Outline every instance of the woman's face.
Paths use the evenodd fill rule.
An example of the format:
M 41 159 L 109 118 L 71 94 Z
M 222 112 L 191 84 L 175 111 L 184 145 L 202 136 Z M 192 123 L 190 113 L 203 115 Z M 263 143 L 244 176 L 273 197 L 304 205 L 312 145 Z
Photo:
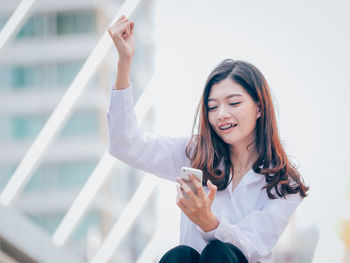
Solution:
M 260 116 L 259 107 L 241 85 L 237 84 L 231 78 L 227 78 L 212 86 L 208 99 L 208 119 L 210 124 L 216 133 L 223 141 L 232 146 L 237 146 L 242 145 L 246 146 L 255 140 L 255 133 L 256 121 Z

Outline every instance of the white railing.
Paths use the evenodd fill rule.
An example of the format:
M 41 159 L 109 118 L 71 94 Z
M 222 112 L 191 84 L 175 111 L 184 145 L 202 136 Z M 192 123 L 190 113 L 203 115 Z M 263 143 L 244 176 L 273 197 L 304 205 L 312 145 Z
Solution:
M 96 69 L 112 45 L 112 42 L 107 31 L 100 39 L 71 84 L 35 140 L 25 155 L 7 184 L 1 194 L 1 201 L 4 206 L 8 206 L 21 192 L 23 188 L 31 178 L 34 171 L 40 163 L 44 154 L 52 143 L 71 115 L 78 100 L 81 94 L 85 89 L 88 82 L 96 71 Z M 90 204 L 117 161 L 105 152 L 74 202 L 55 232 L 52 238 L 53 242 L 58 246 L 62 247 L 87 210 Z M 131 225 L 146 202 L 147 199 L 153 191 L 156 185 L 157 179 L 150 175 L 146 175 L 106 239 L 91 261 L 94 262 L 107 262 L 110 258 Z M 0 34 L 0 51 L 11 38 L 18 30 L 28 16 L 31 8 L 35 0 L 23 0 L 4 27 Z M 152 104 L 152 92 L 148 86 L 146 90 L 140 98 L 136 105 L 136 113 L 140 123 L 149 108 Z M 118 11 L 116 15 L 111 22 L 112 23 L 123 14 L 129 17 L 138 5 L 139 0 L 126 0 Z M 150 244 L 155 242 L 153 238 Z M 148 252 L 148 259 L 150 255 Z
M 105 152 L 95 169 L 83 187 L 78 196 L 73 203 L 67 214 L 66 214 L 53 236 L 53 240 L 56 245 L 61 246 L 63 245 L 79 221 L 83 216 L 94 197 L 114 166 L 116 159 L 112 157 L 106 152 Z M 152 104 L 152 97 L 153 89 L 151 89 L 152 85 L 152 79 L 149 84 L 137 102 L 135 108 L 136 115 L 139 122 L 141 123 Z
M 22 0 L 21 2 L 16 9 L 3 28 L 0 33 L 0 52 L 3 50 L 5 45 L 10 42 L 11 38 L 18 32 L 21 26 L 26 20 L 29 16 L 30 11 L 34 4 L 35 0 Z
M 27 152 L 2 192 L 1 197 L 1 201 L 5 207 L 9 205 L 20 192 L 31 177 L 35 169 L 39 164 L 50 143 L 52 143 L 72 113 L 75 105 L 86 87 L 86 85 L 91 78 L 100 63 L 113 43 L 110 38 L 107 31 L 106 31 L 100 39 L 95 47 L 71 84 L 39 134 Z M 127 0 L 121 7 L 112 21 L 112 23 L 123 14 L 130 16 L 140 0 Z

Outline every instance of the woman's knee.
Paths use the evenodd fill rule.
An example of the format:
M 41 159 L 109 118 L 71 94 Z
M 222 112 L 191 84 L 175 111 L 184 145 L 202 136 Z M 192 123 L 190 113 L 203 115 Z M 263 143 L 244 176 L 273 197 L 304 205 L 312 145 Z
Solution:
M 163 263 L 182 262 L 184 263 L 189 262 L 197 262 L 199 259 L 200 255 L 196 250 L 191 247 L 183 245 L 179 245 L 171 249 L 160 259 L 159 263 Z
M 233 245 L 229 243 L 225 243 L 221 241 L 217 240 L 214 240 L 209 243 L 204 249 L 200 257 L 200 262 L 247 262 L 247 261 L 244 255 L 240 250 L 240 249 Z
M 226 245 L 227 244 L 219 240 L 214 240 L 209 243 L 208 243 L 202 252 L 202 253 L 209 254 L 218 253 L 216 252 L 221 251 L 227 249 Z

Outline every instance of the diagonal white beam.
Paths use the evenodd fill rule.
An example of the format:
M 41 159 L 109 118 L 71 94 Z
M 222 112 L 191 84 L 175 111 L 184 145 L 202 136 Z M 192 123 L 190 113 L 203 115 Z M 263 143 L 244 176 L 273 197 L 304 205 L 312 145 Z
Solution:
M 12 252 L 17 260 L 20 260 L 15 262 L 41 262 L 60 263 L 64 262 L 75 263 L 81 263 L 84 261 L 78 255 L 69 249 L 65 248 L 58 248 L 51 242 L 49 234 L 29 219 L 29 218 L 19 211 L 10 207 L 3 207 L 0 203 L 0 233 L 1 247 L 0 251 L 8 252 Z M 0 262 L 10 263 L 0 257 Z M 8 242 L 8 246 L 4 244 Z
M 21 2 L 11 16 L 3 28 L 0 33 L 0 51 L 2 50 L 4 46 L 8 43 L 13 35 L 19 30 L 21 25 L 25 22 L 25 20 L 28 16 L 31 9 L 35 1 L 36 0 L 22 0 Z
M 118 220 L 101 246 L 92 260 L 91 263 L 102 263 L 107 262 L 112 256 L 115 250 L 118 246 L 121 241 L 124 237 L 136 218 L 138 214 L 141 210 L 152 193 L 156 185 L 156 181 L 160 180 L 153 175 L 146 174 L 138 188 L 133 196 L 123 211 Z
M 71 114 L 76 103 L 91 77 L 111 46 L 112 46 L 112 41 L 107 32 L 105 32 L 86 61 L 50 117 L 37 137 L 27 152 L 7 184 L 1 194 L 1 201 L 4 206 L 9 205 L 12 200 L 18 195 L 30 178 L 41 160 L 48 147 L 53 141 Z M 130 16 L 140 0 L 126 0 L 118 11 L 111 24 L 123 14 Z
M 181 213 L 179 208 L 174 205 L 175 201 L 176 192 L 176 188 L 173 182 L 170 182 L 166 180 L 159 180 L 156 201 L 157 199 L 157 208 L 156 213 L 157 223 L 157 227 L 153 235 L 139 257 L 136 263 L 145 263 L 154 262 L 154 260 L 162 255 L 169 249 L 176 246 L 178 244 L 179 236 L 179 225 L 180 217 Z
M 115 159 L 106 152 L 105 152 L 103 156 L 82 189 L 78 196 L 74 201 L 70 209 L 61 222 L 57 229 L 52 238 L 55 245 L 58 246 L 62 246 L 65 242 L 86 211 L 88 204 L 90 204 L 99 189 L 112 169 L 115 163 Z
M 67 240 L 74 229 L 86 212 L 90 204 L 103 183 L 105 181 L 116 162 L 116 159 L 112 157 L 106 151 L 80 192 L 53 235 L 53 242 L 58 246 L 62 246 Z M 154 97 L 153 94 L 154 92 L 153 77 L 136 103 L 135 110 L 138 122 L 141 123 L 150 107 L 152 106 Z
M 157 256 L 159 252 L 159 248 L 158 246 L 160 242 L 160 238 L 159 236 L 160 230 L 158 226 L 156 230 L 142 252 L 138 259 L 136 263 L 144 263 L 153 262 L 154 260 Z

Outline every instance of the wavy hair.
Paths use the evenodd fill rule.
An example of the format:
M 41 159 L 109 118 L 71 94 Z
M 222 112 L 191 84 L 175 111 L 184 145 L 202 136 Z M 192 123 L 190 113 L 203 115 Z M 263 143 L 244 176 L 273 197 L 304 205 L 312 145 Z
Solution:
M 212 72 L 207 79 L 203 93 L 199 104 L 196 113 L 192 131 L 192 136 L 186 149 L 186 155 L 191 162 L 192 167 L 203 170 L 203 184 L 204 186 L 209 178 L 218 188 L 218 190 L 224 190 L 230 184 L 230 171 L 234 175 L 233 163 L 231 163 L 229 144 L 227 144 L 219 137 L 211 126 L 208 119 L 208 99 L 210 91 L 213 85 L 227 78 L 229 78 L 244 88 L 255 102 L 259 104 L 261 114 L 256 123 L 256 145 L 258 153 L 258 158 L 254 163 L 252 168 L 254 172 L 265 176 L 266 184 L 262 189 L 266 189 L 267 194 L 270 199 L 274 199 L 278 198 L 271 192 L 273 188 L 279 197 L 286 197 L 286 195 L 299 193 L 302 197 L 306 197 L 309 187 L 305 186 L 300 175 L 295 167 L 288 159 L 279 138 L 275 113 L 268 85 L 263 75 L 256 67 L 249 63 L 242 61 L 234 61 L 231 59 L 226 59 L 219 64 Z M 197 126 L 199 130 L 194 133 Z

